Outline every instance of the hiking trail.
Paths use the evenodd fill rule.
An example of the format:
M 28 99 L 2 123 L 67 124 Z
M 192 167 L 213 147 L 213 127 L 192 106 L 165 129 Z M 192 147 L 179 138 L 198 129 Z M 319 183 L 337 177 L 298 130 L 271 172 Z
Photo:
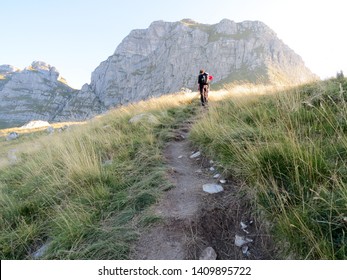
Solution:
M 188 121 L 177 130 L 175 139 L 167 143 L 164 154 L 169 172 L 168 176 L 174 187 L 167 191 L 156 204 L 151 207 L 149 211 L 155 215 L 161 217 L 162 221 L 146 228 L 140 229 L 140 236 L 131 253 L 131 259 L 146 260 L 174 260 L 197 259 L 267 259 L 271 258 L 263 247 L 269 247 L 269 242 L 259 242 L 257 225 L 249 211 L 248 203 L 239 198 L 240 185 L 229 178 L 223 186 L 224 191 L 212 194 L 203 191 L 203 184 L 220 184 L 219 180 L 224 177 L 216 177 L 217 171 L 212 162 L 202 156 L 190 158 L 197 150 L 193 148 L 188 138 L 192 123 Z M 245 236 L 252 241 L 241 247 L 235 246 L 236 235 Z M 240 226 L 241 221 L 247 227 L 247 231 Z M 211 246 L 213 249 L 211 255 Z

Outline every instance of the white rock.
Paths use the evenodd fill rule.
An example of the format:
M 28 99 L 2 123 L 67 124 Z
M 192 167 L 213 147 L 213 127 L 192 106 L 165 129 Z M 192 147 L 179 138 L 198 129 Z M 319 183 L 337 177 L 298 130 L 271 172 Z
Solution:
M 190 157 L 192 159 L 199 157 L 201 154 L 201 152 L 199 151 L 197 152 L 192 154 Z
M 17 139 L 19 136 L 20 135 L 16 132 L 12 132 L 8 134 L 6 140 L 9 141 Z
M 215 168 L 214 167 L 210 167 L 209 169 L 211 172 L 215 171 Z
M 219 173 L 217 174 L 216 174 L 212 177 L 215 179 L 219 178 L 221 175 Z
M 40 258 L 45 254 L 49 247 L 50 246 L 50 242 L 47 243 L 42 245 L 37 251 L 32 254 L 34 255 L 32 255 L 34 259 L 36 259 Z
M 180 90 L 181 92 L 186 93 L 190 93 L 193 91 L 190 89 L 182 87 Z
M 241 221 L 240 223 L 241 229 L 246 229 L 247 227 L 247 225 Z
M 235 235 L 235 244 L 237 247 L 241 247 L 246 244 L 253 242 L 253 240 L 249 238 L 243 236 L 237 235 Z
M 218 193 L 224 191 L 223 187 L 221 185 L 215 184 L 204 184 L 203 187 L 203 191 L 204 191 L 211 194 L 216 193 Z
M 245 246 L 242 246 L 242 253 L 246 255 L 247 255 L 249 247 L 247 245 L 243 245 Z
M 226 182 L 226 180 L 224 179 L 222 179 L 218 181 L 222 184 L 225 184 Z
M 33 120 L 35 121 L 30 121 L 30 122 L 22 126 L 21 128 L 26 129 L 30 129 L 44 127 L 48 127 L 50 126 L 49 122 L 40 120 Z
M 249 230 L 248 232 L 246 229 L 248 226 L 244 223 L 241 221 L 240 224 L 241 228 L 245 233 L 249 234 Z
M 200 255 L 199 260 L 216 260 L 217 256 L 216 252 L 215 251 L 212 247 L 208 247 L 201 253 L 201 257 Z
M 51 126 L 49 126 L 46 130 L 49 134 L 53 134 L 54 132 L 54 128 Z

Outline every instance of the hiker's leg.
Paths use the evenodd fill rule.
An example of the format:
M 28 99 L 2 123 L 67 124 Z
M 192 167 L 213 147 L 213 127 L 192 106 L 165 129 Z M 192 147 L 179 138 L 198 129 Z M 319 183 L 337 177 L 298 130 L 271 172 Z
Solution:
M 204 85 L 200 85 L 199 89 L 200 87 L 200 96 L 201 104 L 204 106 L 205 101 L 204 98 L 205 100 L 204 95 Z
M 205 100 L 204 93 L 203 93 L 200 95 L 201 99 L 200 97 L 201 101 L 202 106 L 205 106 Z
M 208 100 L 209 88 L 209 85 L 206 85 L 205 97 L 205 101 L 207 104 Z
M 207 103 L 208 87 L 206 84 L 204 87 L 203 97 L 204 99 L 204 103 Z

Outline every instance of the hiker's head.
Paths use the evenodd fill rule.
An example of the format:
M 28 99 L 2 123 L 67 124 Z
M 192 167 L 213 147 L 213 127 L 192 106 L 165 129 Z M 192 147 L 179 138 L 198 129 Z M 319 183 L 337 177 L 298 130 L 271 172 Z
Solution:
M 200 71 L 200 74 L 203 74 L 205 72 L 202 68 Z

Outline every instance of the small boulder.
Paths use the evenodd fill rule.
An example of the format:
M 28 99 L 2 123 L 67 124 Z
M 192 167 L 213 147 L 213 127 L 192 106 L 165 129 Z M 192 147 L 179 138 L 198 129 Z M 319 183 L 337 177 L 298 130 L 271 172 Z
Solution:
M 193 153 L 190 157 L 191 159 L 198 158 L 201 154 L 201 152 L 200 151 Z
M 215 251 L 212 247 L 207 247 L 207 248 L 203 250 L 199 258 L 199 260 L 216 260 L 217 256 L 216 252 Z
M 250 255 L 249 248 L 247 245 L 246 245 L 242 246 L 241 250 L 242 248 L 242 252 L 245 256 L 249 256 Z
M 181 92 L 186 93 L 191 93 L 192 91 L 193 90 L 183 87 L 180 89 Z
M 20 135 L 16 132 L 12 132 L 8 134 L 6 140 L 9 141 L 17 139 L 19 136 Z
M 52 134 L 54 133 L 54 128 L 51 126 L 50 126 L 46 129 L 47 133 Z
M 242 236 L 239 235 L 235 235 L 235 244 L 237 247 L 241 247 L 249 243 L 253 242 L 253 240 L 249 238 Z
M 48 243 L 43 244 L 39 249 L 32 254 L 32 256 L 34 259 L 38 259 L 42 257 L 43 257 L 43 256 L 47 251 L 51 243 L 50 242 L 46 242 Z
M 214 193 L 218 193 L 224 191 L 223 187 L 221 185 L 215 184 L 204 184 L 203 186 L 203 190 L 208 193 L 212 194 Z

